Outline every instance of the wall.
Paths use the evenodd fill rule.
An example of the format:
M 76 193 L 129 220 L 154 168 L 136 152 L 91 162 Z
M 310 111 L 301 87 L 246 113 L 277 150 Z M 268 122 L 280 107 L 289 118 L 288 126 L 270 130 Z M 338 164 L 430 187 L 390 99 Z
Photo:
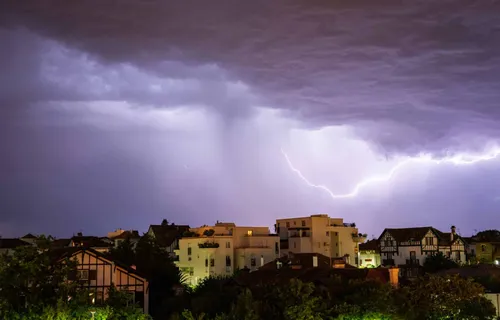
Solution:
M 377 267 L 381 265 L 381 258 L 380 254 L 373 251 L 362 251 L 359 256 L 360 260 L 360 267 L 366 268 L 367 267 L 372 266 Z M 369 259 L 372 261 L 367 261 L 365 260 Z
M 492 302 L 496 309 L 496 316 L 499 317 L 500 317 L 500 294 L 498 293 L 486 293 L 485 296 Z

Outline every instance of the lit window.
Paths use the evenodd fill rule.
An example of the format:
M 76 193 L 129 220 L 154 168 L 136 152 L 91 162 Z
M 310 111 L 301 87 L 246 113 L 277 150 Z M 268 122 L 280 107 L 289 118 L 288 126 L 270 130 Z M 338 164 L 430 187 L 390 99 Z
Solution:
M 252 236 L 253 235 L 253 231 L 252 230 L 248 230 L 248 233 L 247 231 L 248 236 Z

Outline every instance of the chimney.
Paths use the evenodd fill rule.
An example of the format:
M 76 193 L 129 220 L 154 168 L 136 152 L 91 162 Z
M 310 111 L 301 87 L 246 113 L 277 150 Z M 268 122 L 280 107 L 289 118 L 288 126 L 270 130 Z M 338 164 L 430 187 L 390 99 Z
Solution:
M 82 232 L 78 232 L 77 235 L 78 236 L 80 237 L 83 236 Z
M 318 256 L 314 256 L 312 257 L 313 259 L 313 267 L 318 267 Z
M 451 226 L 450 241 L 454 241 L 456 233 L 456 228 L 455 226 Z
M 130 269 L 136 270 L 136 266 L 134 265 L 129 266 L 132 268 Z
M 390 267 L 392 268 L 387 269 L 389 273 L 389 281 L 392 286 L 397 288 L 399 285 L 399 268 L 395 267 Z

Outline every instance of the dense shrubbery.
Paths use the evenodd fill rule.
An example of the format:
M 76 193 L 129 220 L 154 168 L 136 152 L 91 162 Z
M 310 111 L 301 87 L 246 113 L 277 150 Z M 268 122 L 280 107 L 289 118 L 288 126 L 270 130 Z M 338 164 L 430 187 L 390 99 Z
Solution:
M 172 320 L 179 319 L 192 320 L 196 319 L 233 320 L 239 319 L 248 320 L 318 320 L 327 319 L 358 320 L 403 319 L 407 320 L 462 319 L 494 319 L 495 310 L 493 306 L 483 295 L 483 288 L 476 283 L 457 277 L 446 277 L 428 276 L 415 281 L 407 286 L 396 289 L 376 281 L 352 281 L 343 284 L 333 281 L 331 285 L 325 285 L 306 283 L 293 279 L 288 285 L 245 288 L 238 286 L 224 278 L 209 279 L 204 282 L 190 294 L 191 298 L 186 311 L 173 315 Z

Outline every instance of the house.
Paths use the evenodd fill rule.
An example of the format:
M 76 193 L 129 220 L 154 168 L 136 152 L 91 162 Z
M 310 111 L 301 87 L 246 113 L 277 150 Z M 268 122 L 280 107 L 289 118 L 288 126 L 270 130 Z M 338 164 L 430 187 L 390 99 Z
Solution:
M 174 258 L 175 256 L 174 250 L 178 248 L 178 241 L 182 236 L 185 232 L 189 232 L 189 226 L 185 225 L 165 224 L 160 225 L 150 225 L 147 234 L 148 235 L 155 240 L 158 245 L 167 252 L 170 256 Z
M 359 244 L 359 267 L 366 268 L 372 268 L 380 266 L 381 264 L 380 248 L 378 240 L 373 239 L 363 243 Z
M 203 279 L 212 275 L 231 275 L 237 270 L 245 268 L 252 271 L 270 261 L 274 260 L 279 257 L 279 239 L 278 235 L 271 234 L 268 227 L 245 227 L 237 226 L 233 223 L 218 222 L 213 226 L 204 226 L 197 228 L 193 228 L 179 240 L 179 249 L 174 251 L 178 258 L 175 263 L 187 277 L 187 281 L 192 285 L 196 285 Z
M 61 249 L 57 257 L 60 262 L 67 258 L 77 261 L 77 268 L 76 273 L 70 276 L 70 281 L 78 281 L 81 286 L 89 290 L 93 294 L 92 301 L 94 303 L 107 299 L 109 289 L 112 285 L 119 290 L 124 290 L 132 295 L 133 301 L 137 303 L 147 314 L 149 305 L 149 284 L 145 277 L 136 271 L 134 266 L 127 266 L 106 256 L 101 252 L 90 248 L 76 247 Z
M 20 239 L 14 238 L 0 238 L 0 255 L 3 254 L 12 254 L 15 249 L 21 247 L 26 246 L 30 246 L 31 244 L 27 242 Z
M 499 265 L 500 263 L 500 241 L 486 241 L 486 239 L 476 239 L 476 258 L 478 262 Z
M 104 237 L 105 238 L 93 236 L 85 236 L 84 237 L 82 233 L 78 233 L 78 235 L 71 238 L 69 245 L 69 247 L 82 247 L 91 248 L 97 251 L 102 252 L 109 252 L 112 247 L 114 246 L 113 242 L 109 239 Z
M 426 257 L 440 252 L 451 259 L 463 265 L 466 261 L 465 242 L 456 232 L 456 228 L 452 225 L 450 233 L 444 233 L 432 227 L 401 228 L 397 229 L 385 229 L 380 236 L 378 240 L 380 244 L 380 251 L 383 265 L 410 266 L 423 266 Z
M 30 233 L 27 234 L 20 238 L 23 241 L 28 243 L 32 245 L 36 245 L 36 243 L 38 239 L 37 237 Z
M 115 248 L 119 246 L 124 240 L 129 240 L 133 248 L 135 248 L 135 246 L 140 239 L 141 237 L 138 231 L 136 230 L 128 230 L 118 229 L 113 232 L 108 233 L 108 237 L 113 243 Z
M 316 253 L 325 255 L 333 258 L 344 257 L 349 264 L 358 265 L 358 244 L 365 241 L 366 235 L 360 234 L 354 223 L 344 223 L 343 219 L 339 218 L 331 218 L 325 214 L 318 214 L 307 217 L 289 218 L 276 220 L 276 231 L 280 237 L 280 247 L 282 255 L 288 255 L 288 253 Z

